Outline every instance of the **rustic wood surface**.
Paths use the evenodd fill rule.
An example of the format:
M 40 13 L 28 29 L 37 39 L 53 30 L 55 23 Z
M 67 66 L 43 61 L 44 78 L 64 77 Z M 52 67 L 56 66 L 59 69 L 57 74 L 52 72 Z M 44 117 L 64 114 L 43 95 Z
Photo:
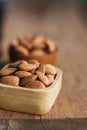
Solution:
M 33 124 L 33 120 L 36 119 L 37 122 L 39 121 L 39 129 L 45 130 L 46 124 L 43 119 L 50 119 L 48 123 L 49 123 L 48 128 L 49 129 L 52 124 L 51 120 L 57 120 L 59 124 L 53 123 L 56 125 L 62 130 L 66 124 L 67 128 L 70 129 L 72 125 L 72 130 L 76 128 L 80 130 L 86 130 L 87 128 L 87 75 L 87 29 L 83 22 L 78 14 L 78 12 L 75 8 L 74 10 L 58 11 L 49 9 L 43 16 L 39 16 L 34 12 L 30 12 L 27 14 L 23 16 L 24 15 L 16 12 L 18 11 L 11 11 L 11 7 L 8 11 L 7 16 L 5 20 L 4 32 L 3 47 L 4 52 L 6 52 L 8 45 L 7 43 L 11 40 L 17 36 L 21 35 L 32 34 L 42 34 L 54 40 L 57 45 L 59 49 L 59 53 L 56 66 L 61 68 L 63 71 L 63 82 L 61 91 L 51 111 L 47 114 L 43 116 L 28 114 L 21 113 L 9 111 L 4 110 L 0 109 L 0 119 L 9 119 L 11 120 L 6 120 L 0 121 L 0 127 L 4 128 L 3 124 L 5 124 L 6 126 L 5 130 L 7 130 L 7 126 L 8 122 L 12 126 L 8 126 L 9 127 L 15 127 L 17 130 L 22 129 L 18 126 L 16 127 L 15 123 L 21 124 L 24 120 L 14 121 L 10 119 L 32 119 L 30 123 L 31 124 Z M 7 53 L 4 53 L 4 61 L 8 60 L 7 59 Z M 26 126 L 32 127 L 32 125 L 30 125 L 26 122 Z M 15 130 L 12 128 L 8 128 L 8 129 L 9 130 Z M 65 119 L 70 117 L 70 120 Z M 37 127 L 38 123 L 36 123 L 35 127 L 36 125 Z
M 65 119 L 67 120 L 63 119 L 58 119 L 54 120 L 56 119 L 51 120 L 45 119 L 47 120 L 40 120 L 36 119 L 38 120 L 30 119 L 31 120 L 24 119 L 26 120 L 18 119 L 13 119 L 15 120 L 10 119 L 6 120 L 8 119 L 2 119 L 4 120 L 0 120 L 0 130 L 39 130 L 37 129 L 44 130 L 87 130 L 87 120 L 85 119 Z

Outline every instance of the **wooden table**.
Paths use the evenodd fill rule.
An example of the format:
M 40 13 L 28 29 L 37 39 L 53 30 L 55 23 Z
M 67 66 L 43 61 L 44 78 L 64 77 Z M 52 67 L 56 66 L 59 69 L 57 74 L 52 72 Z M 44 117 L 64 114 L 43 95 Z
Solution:
M 0 130 L 21 130 L 26 130 L 30 129 L 39 130 L 37 129 L 46 130 L 44 129 L 51 130 L 52 128 L 55 130 L 59 128 L 59 130 L 67 129 L 70 130 L 78 130 L 76 129 L 83 130 L 87 130 L 87 32 L 86 27 L 81 20 L 76 10 L 70 10 L 62 11 L 50 10 L 43 16 L 39 16 L 34 13 L 32 15 L 28 13 L 28 17 L 19 15 L 16 12 L 8 10 L 8 14 L 5 21 L 6 21 L 4 28 L 4 34 L 3 45 L 4 53 L 7 49 L 8 44 L 4 44 L 6 43 L 14 38 L 18 35 L 35 34 L 35 33 L 40 34 L 42 34 L 54 40 L 59 48 L 59 52 L 58 57 L 57 64 L 56 66 L 61 68 L 63 71 L 63 82 L 61 91 L 52 109 L 48 114 L 41 116 L 37 115 L 27 114 L 9 111 L 4 110 L 0 109 L 0 119 L 4 119 L 0 121 Z M 5 53 L 4 56 L 4 60 L 8 59 L 7 58 Z M 24 120 L 24 119 L 28 119 L 29 120 Z

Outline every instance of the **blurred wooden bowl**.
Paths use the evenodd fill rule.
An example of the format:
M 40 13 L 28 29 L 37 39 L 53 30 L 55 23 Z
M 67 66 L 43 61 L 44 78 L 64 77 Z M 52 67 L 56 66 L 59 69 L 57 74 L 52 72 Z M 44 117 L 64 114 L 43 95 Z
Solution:
M 58 57 L 58 49 L 56 49 L 56 51 L 52 53 L 46 54 L 42 56 L 31 56 L 33 55 L 26 56 L 20 53 L 16 50 L 15 49 L 10 47 L 9 52 L 10 61 L 13 62 L 19 60 L 24 60 L 35 59 L 39 61 L 41 63 L 47 64 L 47 63 L 55 65 L 56 61 L 56 60 Z

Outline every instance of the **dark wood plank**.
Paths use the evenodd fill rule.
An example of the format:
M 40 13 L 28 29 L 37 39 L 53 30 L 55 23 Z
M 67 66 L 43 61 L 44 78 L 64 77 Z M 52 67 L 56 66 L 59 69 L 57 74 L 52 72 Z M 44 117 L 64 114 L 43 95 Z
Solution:
M 30 120 L 26 120 L 22 119 L 21 121 L 21 119 L 19 120 L 15 119 L 17 120 L 12 119 L 14 120 L 11 119 L 9 120 L 2 119 L 4 120 L 0 120 L 0 130 L 25 130 L 29 129 L 34 130 L 32 129 L 37 130 L 39 129 L 44 130 L 59 130 L 57 129 L 61 130 L 65 130 L 63 129 L 68 130 L 87 130 L 87 119 L 59 119 L 61 120 L 56 119 L 55 121 L 55 119 L 51 120 L 53 119 L 49 120 L 45 119 L 46 120 L 32 120 L 34 119 Z

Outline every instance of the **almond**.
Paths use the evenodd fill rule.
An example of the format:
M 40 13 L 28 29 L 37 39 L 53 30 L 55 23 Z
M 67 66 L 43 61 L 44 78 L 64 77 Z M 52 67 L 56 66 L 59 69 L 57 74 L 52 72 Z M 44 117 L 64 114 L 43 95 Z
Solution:
M 24 46 L 29 50 L 31 50 L 33 47 L 34 46 L 30 43 L 25 43 Z
M 55 75 L 57 73 L 56 69 L 53 65 L 49 64 L 46 64 L 45 67 L 45 72 L 46 74 L 50 74 Z
M 56 46 L 55 45 L 52 41 L 47 39 L 46 42 L 46 44 L 48 48 L 49 52 L 54 52 L 56 50 Z
M 24 77 L 21 81 L 20 85 L 23 86 L 28 83 L 31 82 L 33 82 L 35 79 L 36 81 L 37 75 L 31 75 L 27 77 Z
M 39 71 L 45 74 L 45 65 L 44 64 L 40 64 L 39 68 L 36 70 Z
M 29 50 L 32 49 L 33 45 L 28 41 L 26 37 L 21 37 L 19 38 L 18 39 L 19 43 L 21 43 L 21 45 L 22 45 Z
M 35 65 L 31 64 L 27 64 L 23 63 L 24 64 L 20 64 L 18 68 L 19 68 L 19 70 L 25 71 L 29 71 L 33 70 L 37 68 Z
M 49 81 L 47 77 L 41 72 L 40 71 L 36 71 L 36 73 L 38 77 L 39 80 L 42 81 L 47 87 L 49 85 Z
M 54 81 L 54 76 L 49 74 L 48 73 L 47 77 L 49 81 L 49 85 L 53 83 Z
M 37 50 L 33 50 L 31 53 L 32 56 L 44 56 L 45 54 L 45 52 L 44 51 L 40 49 L 35 49 Z
M 45 41 L 43 37 L 41 36 L 37 36 L 33 41 L 33 46 L 36 48 L 45 48 L 45 42 L 43 41 Z
M 36 36 L 34 34 L 33 36 L 31 35 L 27 36 L 26 37 L 26 38 L 31 44 L 33 40 L 34 40 Z
M 11 45 L 16 46 L 18 45 L 18 40 L 16 39 L 12 41 L 11 44 Z
M 21 60 L 21 63 L 23 63 L 27 64 L 28 62 L 25 60 Z
M 29 56 L 29 52 L 24 46 L 20 45 L 15 48 L 20 54 L 21 55 L 25 56 Z
M 20 60 L 9 64 L 9 67 L 18 67 L 18 65 L 22 62 Z
M 2 69 L 0 72 L 0 76 L 5 76 L 10 75 L 16 71 L 18 69 L 14 68 L 5 68 L 7 69 Z
M 34 81 L 29 83 L 24 86 L 27 88 L 37 89 L 41 89 L 45 88 L 45 85 L 40 81 L 36 80 Z
M 26 71 L 18 71 L 14 73 L 16 74 L 15 75 L 19 77 L 20 78 L 21 78 L 31 75 L 31 73 Z
M 25 39 L 25 37 L 21 36 L 23 37 L 18 37 L 17 39 L 20 44 L 22 44 L 22 43 Z
M 10 67 L 16 67 L 14 68 L 18 67 L 21 63 L 29 63 L 27 61 L 23 60 L 18 60 L 18 61 L 10 63 L 9 66 Z
M 33 59 L 29 60 L 28 59 L 28 63 L 36 65 L 38 68 L 40 63 L 36 60 L 34 59 Z
M 1 78 L 0 79 L 0 83 L 6 84 L 7 85 L 18 86 L 19 84 L 19 78 L 16 76 L 6 76 Z
M 30 73 L 33 74 L 35 73 L 35 70 L 31 70 Z

